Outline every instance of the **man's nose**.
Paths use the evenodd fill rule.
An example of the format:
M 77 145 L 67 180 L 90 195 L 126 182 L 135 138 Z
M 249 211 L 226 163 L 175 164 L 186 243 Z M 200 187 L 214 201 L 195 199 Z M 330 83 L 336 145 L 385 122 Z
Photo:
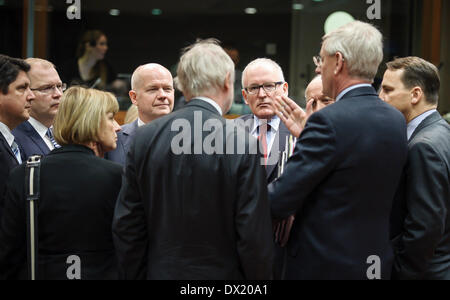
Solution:
M 268 95 L 267 93 L 262 86 L 261 86 L 258 91 L 258 97 L 263 98 L 267 97 Z

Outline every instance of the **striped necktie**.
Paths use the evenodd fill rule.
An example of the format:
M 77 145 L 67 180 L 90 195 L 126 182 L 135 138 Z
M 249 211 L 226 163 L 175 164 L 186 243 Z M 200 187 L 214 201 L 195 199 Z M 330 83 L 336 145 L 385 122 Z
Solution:
M 266 166 L 267 166 L 267 162 L 269 151 L 268 152 L 267 136 L 267 132 L 271 130 L 271 126 L 269 124 L 265 123 L 264 123 L 259 126 L 259 131 L 258 140 L 260 141 L 262 148 L 262 153 L 264 157 L 264 161 Z
M 20 165 L 21 163 L 22 165 L 22 161 L 20 152 L 19 147 L 15 140 L 14 140 L 11 146 L 11 148 L 16 158 Z
M 49 128 L 46 133 L 46 137 L 47 136 L 54 147 L 56 149 L 61 147 L 55 140 L 53 135 L 52 130 L 53 129 Z

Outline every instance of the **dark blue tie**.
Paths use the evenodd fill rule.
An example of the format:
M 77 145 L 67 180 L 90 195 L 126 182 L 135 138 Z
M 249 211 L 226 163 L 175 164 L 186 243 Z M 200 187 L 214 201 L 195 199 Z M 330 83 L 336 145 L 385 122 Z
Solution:
M 52 130 L 53 129 L 49 128 L 46 133 L 46 135 L 49 139 L 52 144 L 56 149 L 61 147 L 55 140 L 53 135 Z
M 20 153 L 19 147 L 15 140 L 14 140 L 11 146 L 11 148 L 16 158 L 20 165 L 22 162 L 22 161 Z

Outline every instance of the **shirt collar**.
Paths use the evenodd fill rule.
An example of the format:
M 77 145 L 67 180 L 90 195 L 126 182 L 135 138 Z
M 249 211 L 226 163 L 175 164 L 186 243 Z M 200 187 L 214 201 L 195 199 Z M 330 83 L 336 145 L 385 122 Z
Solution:
M 429 116 L 438 110 L 434 109 L 432 109 L 432 110 L 425 112 L 418 116 L 412 120 L 407 124 L 407 139 L 409 140 L 418 126 Z
M 7 125 L 1 122 L 0 123 L 0 131 L 3 135 L 7 142 L 10 147 L 11 147 L 13 143 L 15 138 L 14 137 L 9 128 Z
M 222 110 L 218 104 L 213 100 L 209 98 L 205 97 L 196 97 L 193 99 L 198 99 L 206 102 L 214 106 L 221 116 L 223 115 Z
M 281 121 L 279 117 L 275 115 L 275 116 L 270 119 L 267 123 L 267 124 L 271 126 L 271 130 L 274 129 L 272 130 L 278 131 L 279 126 Z M 253 115 L 254 119 L 253 126 L 251 133 L 254 134 L 256 131 L 257 133 L 258 126 L 259 126 L 264 122 L 255 115 Z
M 342 99 L 345 94 L 352 90 L 362 87 L 371 87 L 371 85 L 369 84 L 357 84 L 352 86 L 351 86 L 344 90 L 337 96 L 336 101 L 337 102 Z
M 30 117 L 28 121 L 31 125 L 38 133 L 40 135 L 43 140 L 49 128 L 48 128 L 40 122 L 35 119 L 32 117 Z
M 139 117 L 138 120 L 138 127 L 140 127 L 146 125 L 146 123 L 144 123 Z

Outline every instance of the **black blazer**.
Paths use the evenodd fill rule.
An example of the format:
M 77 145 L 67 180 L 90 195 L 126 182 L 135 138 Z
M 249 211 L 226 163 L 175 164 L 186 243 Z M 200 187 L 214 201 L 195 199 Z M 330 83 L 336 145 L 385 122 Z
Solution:
M 70 145 L 54 150 L 42 159 L 41 176 L 41 196 L 38 203 L 39 259 L 38 279 L 67 279 L 67 257 L 77 255 L 81 261 L 81 279 L 117 279 L 118 275 L 111 230 L 114 207 L 120 189 L 122 168 L 118 164 L 96 157 L 91 149 L 78 145 Z M 5 200 L 5 213 L 0 225 L 0 275 L 9 279 L 23 279 L 27 277 L 26 264 L 26 203 L 24 192 L 25 164 L 18 168 L 14 169 L 8 183 Z
M 259 154 L 206 154 L 201 147 L 203 143 L 211 144 L 211 137 L 215 140 L 217 149 L 224 150 L 227 143 L 235 142 L 236 134 L 247 138 L 245 149 L 248 153 L 249 147 L 256 147 L 256 140 L 248 135 L 242 127 L 226 132 L 227 126 L 235 126 L 233 121 L 226 122 L 213 106 L 201 100 L 194 99 L 181 109 L 139 128 L 127 159 L 126 177 L 115 212 L 113 232 L 121 270 L 125 279 L 270 279 L 273 257 L 271 223 L 264 168 L 260 164 Z M 214 132 L 204 129 L 207 119 L 224 127 Z M 186 147 L 192 154 L 178 154 L 173 145 Z M 194 145 L 200 146 L 199 154 L 194 154 Z M 190 135 L 191 139 L 182 139 L 183 134 Z
M 408 157 L 402 189 L 401 197 L 397 198 L 401 201 L 394 206 L 392 227 L 398 234 L 393 237 L 394 247 L 396 253 L 393 278 L 400 279 L 450 280 L 450 126 L 436 111 L 424 120 L 415 130 L 408 143 Z
M 7 142 L 2 133 L 0 133 L 0 221 L 3 213 L 3 201 L 6 184 L 6 182 L 9 176 L 10 171 L 15 167 L 19 165 L 19 163 Z M 21 153 L 22 159 L 24 159 L 22 151 Z
M 286 145 L 286 137 L 290 137 L 290 132 L 282 121 L 280 119 L 280 124 L 278 130 L 275 135 L 274 139 L 274 143 L 270 153 L 269 154 L 270 157 L 275 156 L 270 161 L 278 162 L 280 158 L 281 153 L 285 151 Z M 269 183 L 275 180 L 278 176 L 278 164 L 276 163 L 274 164 L 268 164 L 266 168 L 265 167 L 267 182 Z M 235 120 L 239 123 L 240 119 L 245 122 L 246 129 L 250 131 L 253 127 L 254 117 L 253 119 L 254 114 L 249 114 L 240 117 Z M 251 123 L 247 123 L 248 120 L 251 120 Z M 277 151 L 272 151 L 273 149 L 277 149 Z M 275 147 L 275 143 L 277 143 L 277 147 Z
M 269 185 L 269 191 L 273 218 L 284 218 L 295 213 L 296 217 L 288 244 L 288 254 L 286 279 L 367 279 L 367 270 L 373 265 L 372 256 L 378 256 L 381 264 L 381 279 L 390 279 L 393 260 L 393 253 L 389 238 L 389 218 L 394 196 L 407 155 L 406 123 L 399 111 L 380 100 L 372 87 L 362 87 L 350 91 L 339 101 L 313 114 L 309 119 L 297 143 L 294 154 L 289 160 L 284 173 L 280 179 Z
M 12 132 L 15 137 L 16 141 L 21 148 L 21 151 L 23 151 L 23 155 L 27 158 L 33 155 L 40 155 L 45 156 L 51 151 L 45 142 L 39 134 L 27 120 L 13 130 Z
M 124 166 L 126 161 L 126 156 L 130 148 L 130 146 L 138 128 L 138 122 L 137 120 L 131 123 L 123 125 L 121 130 L 117 134 L 118 139 L 117 144 L 117 148 L 114 150 L 105 154 L 105 159 L 111 160 Z

